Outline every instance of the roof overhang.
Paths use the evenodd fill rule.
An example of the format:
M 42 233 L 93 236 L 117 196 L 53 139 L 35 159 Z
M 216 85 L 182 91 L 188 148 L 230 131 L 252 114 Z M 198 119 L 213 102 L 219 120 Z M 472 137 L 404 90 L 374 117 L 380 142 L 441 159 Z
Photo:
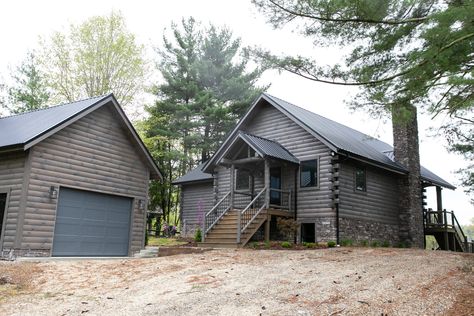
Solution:
M 47 138 L 96 110 L 107 104 L 111 104 L 126 127 L 131 136 L 144 156 L 147 164 L 150 170 L 150 179 L 162 180 L 162 174 L 154 160 L 131 123 L 124 112 L 113 94 L 110 94 L 105 96 L 93 104 L 78 112 L 57 124 L 27 140 L 25 143 L 0 148 L 0 152 L 14 151 L 15 150 L 21 149 L 25 151 Z

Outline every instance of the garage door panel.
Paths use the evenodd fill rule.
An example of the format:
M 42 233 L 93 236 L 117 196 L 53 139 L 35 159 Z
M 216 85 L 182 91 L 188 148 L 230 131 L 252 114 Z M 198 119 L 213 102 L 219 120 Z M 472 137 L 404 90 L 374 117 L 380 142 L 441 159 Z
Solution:
M 129 238 L 131 223 L 132 198 L 128 198 L 85 191 L 62 188 L 60 190 L 57 210 L 55 231 L 53 245 L 53 256 L 124 256 L 128 255 Z

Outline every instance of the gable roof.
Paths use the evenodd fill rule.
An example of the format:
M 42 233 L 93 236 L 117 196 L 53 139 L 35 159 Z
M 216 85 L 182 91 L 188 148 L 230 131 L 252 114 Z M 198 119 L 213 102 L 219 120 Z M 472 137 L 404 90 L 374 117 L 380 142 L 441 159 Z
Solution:
M 213 180 L 213 175 L 208 173 L 204 173 L 202 170 L 204 163 L 201 163 L 201 164 L 181 177 L 172 182 L 172 184 L 176 184 L 174 185 L 186 183 L 188 182 L 209 181 Z
M 283 100 L 265 93 L 263 93 L 253 104 L 215 154 L 203 167 L 203 171 L 209 171 L 210 167 L 222 153 L 222 149 L 227 146 L 230 139 L 238 132 L 241 125 L 251 116 L 250 114 L 263 100 L 280 111 L 335 152 L 341 153 L 354 159 L 361 160 L 367 163 L 398 173 L 406 174 L 407 170 L 386 153 L 393 151 L 393 147 L 386 143 L 349 127 L 309 111 Z M 423 181 L 438 185 L 451 189 L 456 188 L 438 176 L 422 166 L 421 171 L 421 176 Z
M 70 103 L 63 104 L 43 109 L 6 117 L 0 118 L 0 151 L 22 150 L 26 150 L 48 137 L 78 120 L 88 114 L 107 104 L 112 104 L 115 109 L 143 154 L 150 169 L 151 178 L 158 179 L 162 178 L 161 172 L 130 122 L 118 103 L 112 93 L 108 95 L 94 97 Z
M 299 164 L 299 160 L 284 147 L 277 142 L 253 135 L 240 131 L 238 135 L 243 140 L 249 145 L 258 153 L 263 157 L 266 156 Z

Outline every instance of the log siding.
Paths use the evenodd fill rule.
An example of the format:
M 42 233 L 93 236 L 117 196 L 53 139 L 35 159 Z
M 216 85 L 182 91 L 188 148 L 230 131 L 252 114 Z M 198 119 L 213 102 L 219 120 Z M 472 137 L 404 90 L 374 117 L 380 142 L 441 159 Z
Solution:
M 134 198 L 131 227 L 130 251 L 135 252 L 142 248 L 144 239 L 145 219 L 146 210 L 139 210 L 137 201 L 141 199 L 146 201 L 149 178 L 149 171 L 146 164 L 138 154 L 138 149 L 133 145 L 127 132 L 118 120 L 114 119 L 117 114 L 112 110 L 111 105 L 105 105 L 74 123 L 39 143 L 31 148 L 31 168 L 27 192 L 27 197 L 21 242 L 21 249 L 52 250 L 57 201 L 49 198 L 48 190 L 50 186 L 61 186 L 110 194 L 120 195 Z
M 212 208 L 214 204 L 213 187 L 213 181 L 205 181 L 207 182 L 190 183 L 181 185 L 182 195 L 181 207 L 182 225 L 186 224 L 185 235 L 193 235 L 195 228 L 201 225 L 204 218 L 204 214 Z
M 397 176 L 379 169 L 370 166 L 366 166 L 349 161 L 340 164 L 340 192 L 339 199 L 340 203 L 339 210 L 341 218 L 346 218 L 356 220 L 374 221 L 385 224 L 398 225 L 398 214 L 399 210 L 398 197 Z M 366 170 L 366 192 L 355 190 L 355 171 L 358 166 Z
M 13 152 L 0 154 L 0 192 L 6 192 L 8 195 L 6 206 L 3 229 L 0 241 L 0 250 L 7 250 L 12 248 L 15 246 L 15 242 L 19 216 L 20 212 L 20 207 L 25 170 L 25 163 L 27 159 L 28 152 Z
M 242 126 L 242 130 L 251 134 L 276 141 L 286 148 L 297 158 L 301 161 L 303 160 L 318 159 L 319 163 L 318 187 L 300 188 L 299 171 L 297 177 L 298 215 L 298 220 L 302 221 L 319 217 L 331 217 L 335 216 L 335 212 L 332 207 L 332 170 L 330 150 L 326 145 L 321 142 L 274 107 L 267 104 L 263 103 L 255 113 L 252 119 L 248 121 Z M 294 167 L 282 165 L 282 188 L 294 187 Z

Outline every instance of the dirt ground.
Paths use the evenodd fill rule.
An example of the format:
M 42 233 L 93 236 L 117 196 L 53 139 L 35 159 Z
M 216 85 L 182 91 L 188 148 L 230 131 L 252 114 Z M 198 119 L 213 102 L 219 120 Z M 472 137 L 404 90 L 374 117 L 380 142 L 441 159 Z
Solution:
M 0 315 L 446 315 L 474 315 L 474 255 L 404 249 L 337 248 L 296 251 L 239 249 L 235 250 L 214 250 L 201 254 L 183 255 L 146 259 L 49 261 L 36 263 L 26 262 L 0 262 Z

